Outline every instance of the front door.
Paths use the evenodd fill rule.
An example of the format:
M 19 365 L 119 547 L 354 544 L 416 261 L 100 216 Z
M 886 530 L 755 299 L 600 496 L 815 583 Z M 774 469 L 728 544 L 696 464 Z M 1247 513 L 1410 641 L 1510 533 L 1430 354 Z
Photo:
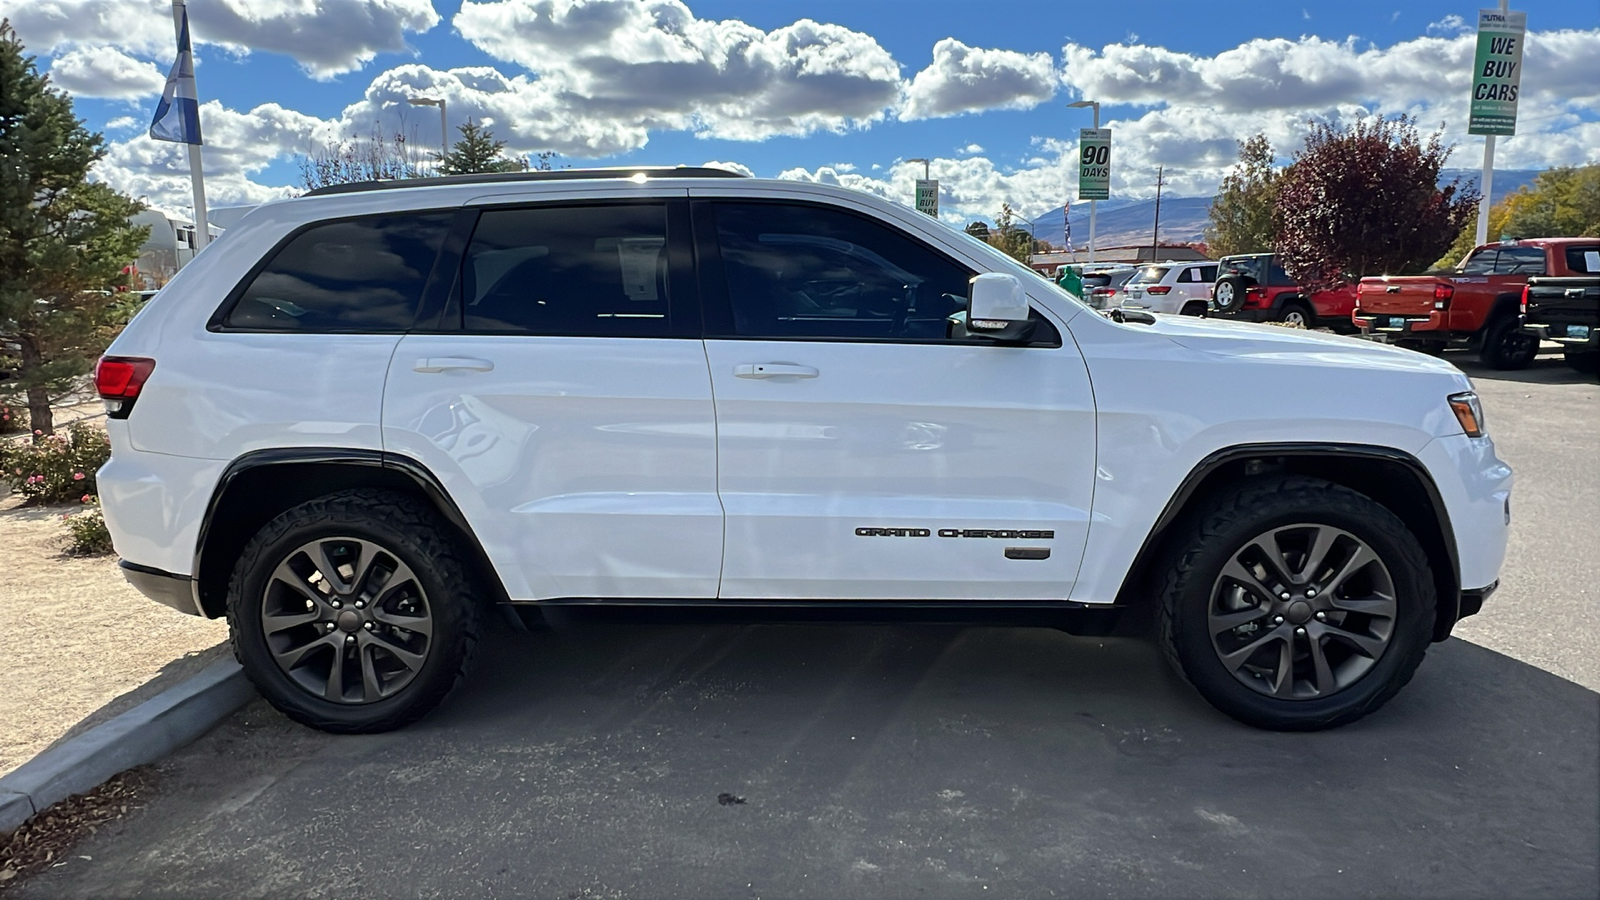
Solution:
M 1033 347 L 1002 346 L 947 338 L 947 317 L 963 308 L 971 269 L 913 235 L 841 208 L 795 202 L 696 201 L 694 211 L 707 323 L 706 349 L 716 403 L 719 493 L 727 515 L 722 599 L 1065 599 L 1074 583 L 1085 541 L 1094 470 L 1094 414 L 1084 361 L 1053 321 L 1041 315 Z
M 393 355 L 383 401 L 384 449 L 422 463 L 444 481 L 515 600 L 566 598 L 714 598 L 722 553 L 722 512 L 716 494 L 713 406 L 691 270 L 686 200 L 621 203 L 569 203 L 483 210 L 463 253 L 454 297 L 436 333 L 408 333 Z

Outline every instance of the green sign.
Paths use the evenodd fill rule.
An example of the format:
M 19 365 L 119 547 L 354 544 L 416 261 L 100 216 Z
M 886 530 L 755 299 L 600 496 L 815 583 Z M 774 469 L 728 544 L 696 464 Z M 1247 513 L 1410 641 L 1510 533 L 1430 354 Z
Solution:
M 938 181 L 934 179 L 917 179 L 915 185 L 915 209 L 934 218 L 938 218 Z
M 1492 9 L 1480 10 L 1468 133 L 1475 135 L 1511 135 L 1515 134 L 1516 112 L 1522 69 L 1523 46 L 1525 39 L 1526 13 Z
M 1080 129 L 1079 200 L 1094 200 L 1109 199 L 1110 185 L 1110 175 L 1111 129 Z

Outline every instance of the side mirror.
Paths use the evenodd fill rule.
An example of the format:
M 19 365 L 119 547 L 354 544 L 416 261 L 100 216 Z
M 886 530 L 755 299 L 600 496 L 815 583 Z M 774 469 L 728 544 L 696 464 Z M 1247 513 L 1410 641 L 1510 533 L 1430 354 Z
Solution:
M 971 279 L 965 321 L 961 323 L 969 335 L 984 337 L 1001 342 L 1026 342 L 1031 336 L 1035 324 L 1031 317 L 1028 302 L 1021 283 L 1015 276 L 1001 273 L 983 273 Z

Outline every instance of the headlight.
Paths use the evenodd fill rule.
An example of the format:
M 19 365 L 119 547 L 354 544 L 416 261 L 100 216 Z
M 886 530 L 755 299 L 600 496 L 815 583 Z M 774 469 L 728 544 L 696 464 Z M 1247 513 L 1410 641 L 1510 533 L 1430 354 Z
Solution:
M 1474 438 L 1482 437 L 1486 430 L 1484 415 L 1478 395 L 1470 391 L 1451 395 L 1447 398 L 1451 408 L 1467 436 Z

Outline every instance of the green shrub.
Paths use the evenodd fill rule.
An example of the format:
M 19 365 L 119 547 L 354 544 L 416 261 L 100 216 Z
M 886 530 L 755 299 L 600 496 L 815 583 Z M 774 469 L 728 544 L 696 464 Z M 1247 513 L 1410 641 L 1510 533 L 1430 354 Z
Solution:
M 0 434 L 8 434 L 28 431 L 30 426 L 27 406 L 17 406 L 5 403 L 0 403 Z
M 36 432 L 34 441 L 0 441 L 0 478 L 33 504 L 77 501 L 97 495 L 95 472 L 110 456 L 109 437 L 103 429 L 80 421 L 68 425 L 64 434 L 40 435 Z
M 69 533 L 70 542 L 69 552 L 79 555 L 90 555 L 107 554 L 113 552 L 112 541 L 103 516 L 98 499 L 86 495 L 85 500 L 88 508 L 81 512 L 62 516 Z

